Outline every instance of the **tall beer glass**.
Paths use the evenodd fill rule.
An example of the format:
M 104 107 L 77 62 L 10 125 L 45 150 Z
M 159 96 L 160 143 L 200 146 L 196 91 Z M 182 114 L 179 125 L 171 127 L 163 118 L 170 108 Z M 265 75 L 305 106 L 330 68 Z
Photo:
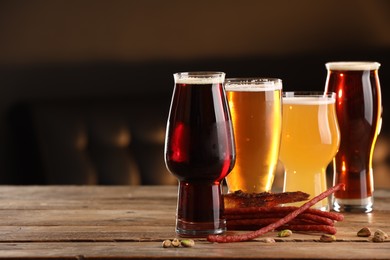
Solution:
M 376 62 L 331 62 L 326 64 L 327 72 L 327 77 L 325 91 L 332 91 L 337 93 L 336 98 L 336 110 L 341 132 L 341 141 L 340 148 L 335 158 L 334 163 L 335 172 L 334 179 L 334 183 L 344 183 L 346 186 L 344 191 L 337 191 L 334 195 L 333 208 L 337 211 L 346 211 L 371 212 L 373 205 L 373 193 L 374 189 L 372 163 L 372 159 L 375 143 L 380 130 L 382 105 L 381 104 L 381 93 L 378 72 L 380 64 Z
M 232 118 L 235 135 L 236 149 L 236 161 L 235 166 L 226 179 L 229 192 L 240 190 L 248 193 L 270 191 L 272 187 L 279 155 L 282 111 L 281 102 L 282 81 L 280 79 L 254 78 L 238 78 L 236 79 L 227 79 L 225 83 L 225 87 Z
M 229 110 L 223 85 L 225 74 L 221 72 L 190 72 L 174 74 L 175 83 L 167 125 L 165 144 L 165 160 L 168 170 L 179 179 L 176 225 L 176 232 L 183 236 L 205 236 L 209 234 L 218 234 L 226 231 L 226 221 L 223 216 L 224 205 L 221 193 L 221 182 L 233 167 L 235 160 L 234 138 Z
M 335 93 L 299 92 L 287 92 L 283 94 L 283 110 L 282 133 L 280 155 L 280 159 L 285 167 L 284 191 L 302 191 L 310 194 L 311 199 L 327 189 L 326 176 L 326 169 L 338 150 L 340 138 L 335 109 Z M 323 200 L 314 205 L 314 209 L 329 210 L 328 200 Z M 295 203 L 297 206 L 303 203 Z

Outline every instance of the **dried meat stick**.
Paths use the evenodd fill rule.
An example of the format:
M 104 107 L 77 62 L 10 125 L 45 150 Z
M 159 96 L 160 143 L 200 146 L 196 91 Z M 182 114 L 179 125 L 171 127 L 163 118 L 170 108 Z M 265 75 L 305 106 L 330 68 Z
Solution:
M 243 214 L 225 215 L 225 219 L 228 220 L 247 219 L 254 219 L 273 218 L 279 218 L 283 217 L 288 214 L 288 212 L 286 213 L 255 213 Z
M 273 223 L 279 220 L 279 218 L 268 218 L 264 219 L 249 219 L 231 220 L 227 221 L 227 226 L 229 230 L 231 227 L 235 227 L 236 230 L 246 226 L 253 226 L 262 227 Z M 312 223 L 307 223 L 306 221 L 297 219 L 294 219 L 289 222 L 288 221 L 288 225 L 316 225 Z
M 334 221 L 331 219 L 321 216 L 320 216 L 313 214 L 305 212 L 301 214 L 296 218 L 299 219 L 313 222 L 314 223 L 322 224 L 332 226 L 334 225 Z
M 255 220 L 262 219 L 269 219 L 282 218 L 286 216 L 289 212 L 284 212 L 286 213 L 266 214 L 254 214 L 232 215 L 226 215 L 225 217 L 227 221 L 238 220 L 257 219 Z M 334 221 L 332 219 L 314 214 L 310 213 L 306 213 L 308 212 L 306 211 L 298 216 L 297 215 L 297 219 L 303 220 L 310 221 L 310 223 L 316 223 L 330 225 L 334 225 Z
M 235 235 L 209 235 L 207 238 L 208 241 L 213 242 L 223 243 L 236 242 L 241 242 L 251 240 L 256 238 L 283 225 L 287 223 L 293 219 L 307 209 L 314 205 L 318 202 L 327 197 L 336 191 L 342 189 L 346 186 L 342 183 L 340 183 L 330 188 L 324 192 L 315 197 L 297 209 L 287 215 L 283 218 L 277 221 L 258 230 L 251 232 L 243 234 Z
M 274 207 L 252 207 L 244 208 L 230 209 L 226 209 L 224 213 L 227 218 L 239 218 L 242 216 L 253 214 L 257 214 L 261 213 L 263 215 L 268 215 L 283 214 L 285 215 L 299 208 L 295 206 L 276 206 Z M 341 221 L 345 218 L 342 214 L 334 212 L 321 211 L 321 210 L 309 208 L 309 209 L 305 210 L 305 213 L 310 213 L 316 215 L 324 217 L 337 221 Z
M 334 226 L 322 225 L 301 224 L 297 223 L 298 224 L 293 223 L 295 224 L 289 224 L 281 226 L 274 230 L 281 230 L 288 229 L 292 231 L 304 232 L 308 232 L 313 233 L 318 232 L 330 234 L 336 234 L 337 230 Z M 252 224 L 254 225 L 236 225 L 228 223 L 227 224 L 229 229 L 234 230 L 252 230 L 262 228 L 266 226 L 267 225 Z
M 228 219 L 227 224 L 229 230 L 229 225 L 236 226 L 234 227 L 247 226 L 265 226 L 273 223 L 279 220 L 279 218 L 266 218 L 264 219 L 245 219 L 233 220 L 229 220 Z
M 305 213 L 309 213 L 324 217 L 331 219 L 335 221 L 342 221 L 344 219 L 344 215 L 340 213 L 334 212 L 322 211 L 318 209 L 312 209 L 310 208 L 306 210 Z
M 334 226 L 322 225 L 301 225 L 297 224 L 299 225 L 285 225 L 278 228 L 276 229 L 278 230 L 289 229 L 293 231 L 316 232 L 319 232 L 333 235 L 336 234 L 337 231 L 335 227 Z

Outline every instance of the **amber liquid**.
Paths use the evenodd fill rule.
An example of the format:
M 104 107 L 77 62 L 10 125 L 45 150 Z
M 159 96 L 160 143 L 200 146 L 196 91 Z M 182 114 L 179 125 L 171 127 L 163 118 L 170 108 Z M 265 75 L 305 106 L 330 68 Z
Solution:
M 281 141 L 280 158 L 285 168 L 284 191 L 302 191 L 310 194 L 311 199 L 327 189 L 325 169 L 336 153 L 339 145 L 340 140 L 334 104 L 335 99 L 330 97 L 313 97 L 308 96 L 304 97 L 283 98 L 283 119 L 282 124 L 283 128 Z M 328 200 L 324 199 L 312 207 L 323 210 L 328 210 Z M 292 204 L 296 206 L 301 206 L 304 202 Z
M 271 190 L 274 179 L 276 167 L 278 162 L 282 121 L 281 90 L 279 89 L 257 91 L 227 90 L 227 96 L 232 118 L 235 137 L 235 143 L 237 156 L 235 165 L 231 173 L 227 176 L 226 181 L 230 193 L 239 190 L 249 193 L 255 192 L 257 193 Z
M 335 157 L 334 164 L 335 170 L 334 183 L 345 183 L 345 190 L 336 192 L 334 198 L 344 200 L 348 205 L 349 201 L 353 204 L 360 200 L 363 207 L 366 201 L 372 197 L 374 188 L 372 170 L 372 159 L 374 147 L 379 132 L 381 113 L 381 97 L 379 80 L 376 70 L 366 70 L 364 71 L 329 71 L 327 80 L 326 91 L 331 91 L 336 93 L 336 111 L 340 128 L 341 140 L 339 150 Z
M 223 203 L 220 184 L 233 167 L 235 160 L 234 140 L 229 111 L 222 84 L 176 84 L 174 92 L 168 121 L 165 148 L 165 158 L 167 169 L 179 179 L 179 194 L 177 214 L 177 233 L 190 236 L 205 235 L 212 233 L 222 233 L 225 229 L 225 221 L 223 217 Z

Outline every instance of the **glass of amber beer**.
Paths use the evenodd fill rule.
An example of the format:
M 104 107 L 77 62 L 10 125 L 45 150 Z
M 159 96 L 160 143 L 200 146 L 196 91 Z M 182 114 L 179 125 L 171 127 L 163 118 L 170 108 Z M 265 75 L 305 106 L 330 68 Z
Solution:
M 241 190 L 248 193 L 270 191 L 274 180 L 275 172 L 278 161 L 280 143 L 282 108 L 281 103 L 282 81 L 279 79 L 267 78 L 234 78 L 225 80 L 225 87 L 231 114 L 235 136 L 236 158 L 236 162 L 232 171 L 226 178 L 227 185 L 229 192 Z
M 176 232 L 182 236 L 205 236 L 209 234 L 218 234 L 226 231 L 226 221 L 223 216 L 224 206 L 221 191 L 221 182 L 234 166 L 235 158 L 234 138 L 231 119 L 223 85 L 225 74 L 221 72 L 187 72 L 174 74 L 175 84 L 168 118 L 165 142 L 165 160 L 167 169 L 179 179 L 176 225 Z
M 284 191 L 302 191 L 310 194 L 310 198 L 316 196 L 327 189 L 326 176 L 326 169 L 338 150 L 340 140 L 340 136 L 335 109 L 335 93 L 303 92 L 285 92 L 283 95 L 283 109 L 282 132 L 280 154 L 280 159 L 285 167 Z M 322 200 L 312 207 L 323 210 L 329 210 L 329 205 L 328 200 Z M 302 203 L 295 203 L 299 207 Z
M 334 166 L 335 170 L 334 183 L 345 183 L 345 190 L 338 191 L 334 194 L 333 201 L 333 207 L 335 211 L 371 212 L 373 205 L 373 193 L 374 189 L 372 163 L 372 159 L 375 143 L 380 130 L 382 105 L 381 104 L 381 93 L 378 72 L 380 64 L 376 62 L 326 62 L 327 76 L 325 91 L 331 91 L 336 92 L 336 109 L 338 120 L 340 126 L 341 138 L 340 148 L 334 159 Z

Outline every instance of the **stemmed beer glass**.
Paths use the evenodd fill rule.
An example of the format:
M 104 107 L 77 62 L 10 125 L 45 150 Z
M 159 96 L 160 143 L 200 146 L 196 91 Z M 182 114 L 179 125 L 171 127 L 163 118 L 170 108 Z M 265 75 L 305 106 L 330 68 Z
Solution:
M 168 170 L 177 177 L 179 182 L 176 224 L 176 232 L 182 236 L 205 236 L 209 234 L 218 234 L 226 231 L 226 221 L 223 216 L 224 207 L 221 190 L 221 182 L 234 166 L 235 154 L 234 139 L 230 114 L 223 85 L 225 76 L 224 72 L 186 72 L 174 74 L 175 83 L 167 125 L 165 144 L 165 160 Z

